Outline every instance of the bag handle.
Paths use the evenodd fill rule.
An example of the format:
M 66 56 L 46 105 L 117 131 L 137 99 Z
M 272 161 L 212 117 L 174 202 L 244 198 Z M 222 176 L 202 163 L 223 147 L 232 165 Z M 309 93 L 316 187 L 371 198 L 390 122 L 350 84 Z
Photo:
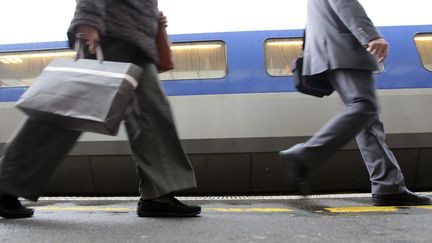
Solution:
M 305 46 L 306 42 L 306 26 L 305 29 L 303 31 L 303 37 L 302 50 L 304 51 Z
M 75 61 L 77 61 L 79 59 L 84 59 L 84 48 L 83 41 L 80 39 L 78 37 L 75 41 L 75 43 L 74 48 L 77 54 L 76 53 Z M 98 43 L 96 47 L 96 59 L 101 63 L 103 63 L 104 59 L 103 52 L 101 47 L 99 43 Z

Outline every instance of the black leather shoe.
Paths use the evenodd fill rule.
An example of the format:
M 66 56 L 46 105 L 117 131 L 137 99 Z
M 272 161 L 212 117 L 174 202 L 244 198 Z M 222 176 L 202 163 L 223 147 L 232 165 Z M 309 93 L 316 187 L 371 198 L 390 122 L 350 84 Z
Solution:
M 302 195 L 306 195 L 310 194 L 311 191 L 309 183 L 307 177 L 309 170 L 299 161 L 292 154 L 291 155 L 289 150 L 279 151 L 279 156 L 282 160 L 284 162 L 285 170 L 287 177 L 296 185 L 298 190 Z
M 417 195 L 414 193 L 408 190 L 407 190 L 403 193 L 386 195 L 376 194 L 372 194 L 372 204 L 375 206 L 404 206 L 423 205 L 427 205 L 432 204 L 432 203 L 431 199 L 426 196 L 421 195 Z
M 6 194 L 0 194 L 0 216 L 4 218 L 25 218 L 32 217 L 34 213 L 34 210 L 30 208 L 24 207 L 18 199 L 19 198 Z
M 201 207 L 193 205 L 191 206 L 185 204 L 176 199 L 176 198 L 172 196 L 169 198 L 169 202 L 157 202 L 153 200 L 143 200 L 142 197 L 138 203 L 137 212 L 138 217 L 191 217 L 196 216 L 201 213 Z

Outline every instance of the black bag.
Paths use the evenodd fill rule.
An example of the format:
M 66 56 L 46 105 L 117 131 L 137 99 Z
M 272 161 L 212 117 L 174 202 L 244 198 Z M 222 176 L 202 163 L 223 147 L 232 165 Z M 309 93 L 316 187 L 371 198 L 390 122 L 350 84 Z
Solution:
M 59 58 L 53 60 L 42 72 L 16 103 L 17 107 L 32 118 L 44 121 L 53 125 L 63 127 L 68 129 L 112 135 L 116 135 L 119 129 L 120 124 L 124 117 L 126 109 L 142 74 L 142 69 L 134 64 L 85 59 L 72 60 Z
M 303 63 L 303 57 L 299 57 L 295 59 L 291 67 L 295 82 L 295 87 L 299 92 L 317 97 L 327 96 L 333 93 L 334 89 L 329 81 L 327 77 L 327 73 L 325 72 L 319 74 L 311 75 L 302 75 Z
M 330 95 L 334 90 L 330 82 L 327 77 L 327 72 L 311 75 L 303 75 L 302 71 L 303 69 L 303 56 L 300 56 L 293 61 L 291 66 L 291 70 L 293 74 L 295 83 L 295 87 L 299 92 L 317 97 L 321 97 Z M 302 49 L 303 51 L 306 43 L 306 28 L 303 32 L 303 42 Z

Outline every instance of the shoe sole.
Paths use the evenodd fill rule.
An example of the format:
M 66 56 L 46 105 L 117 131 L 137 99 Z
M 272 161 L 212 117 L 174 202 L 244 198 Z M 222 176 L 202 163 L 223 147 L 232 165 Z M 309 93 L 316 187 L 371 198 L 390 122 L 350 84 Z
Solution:
M 0 212 L 0 217 L 2 217 L 8 219 L 14 219 L 25 218 L 29 218 L 33 216 L 34 214 L 34 212 L 26 214 L 12 214 L 8 213 Z
M 198 212 L 182 213 L 163 212 L 137 212 L 138 217 L 194 217 L 200 214 L 202 212 L 200 211 L 196 211 Z
M 417 202 L 402 202 L 398 200 L 386 199 L 376 199 L 372 198 L 372 205 L 375 206 L 418 206 L 427 205 L 431 205 L 432 203 L 431 201 Z

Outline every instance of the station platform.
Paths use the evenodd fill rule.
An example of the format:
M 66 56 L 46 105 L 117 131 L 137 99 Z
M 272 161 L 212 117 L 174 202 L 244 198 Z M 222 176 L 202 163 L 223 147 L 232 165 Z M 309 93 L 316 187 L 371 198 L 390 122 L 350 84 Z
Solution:
M 0 242 L 149 242 L 432 242 L 432 205 L 405 207 L 375 207 L 370 204 L 370 194 L 327 194 L 329 195 L 291 196 L 218 196 L 196 197 L 176 197 L 181 201 L 202 206 L 202 213 L 199 217 L 185 218 L 140 218 L 136 216 L 137 197 L 43 197 L 37 203 L 22 201 L 25 205 L 35 209 L 35 217 L 27 219 L 0 219 Z M 422 193 L 432 197 L 432 192 Z

